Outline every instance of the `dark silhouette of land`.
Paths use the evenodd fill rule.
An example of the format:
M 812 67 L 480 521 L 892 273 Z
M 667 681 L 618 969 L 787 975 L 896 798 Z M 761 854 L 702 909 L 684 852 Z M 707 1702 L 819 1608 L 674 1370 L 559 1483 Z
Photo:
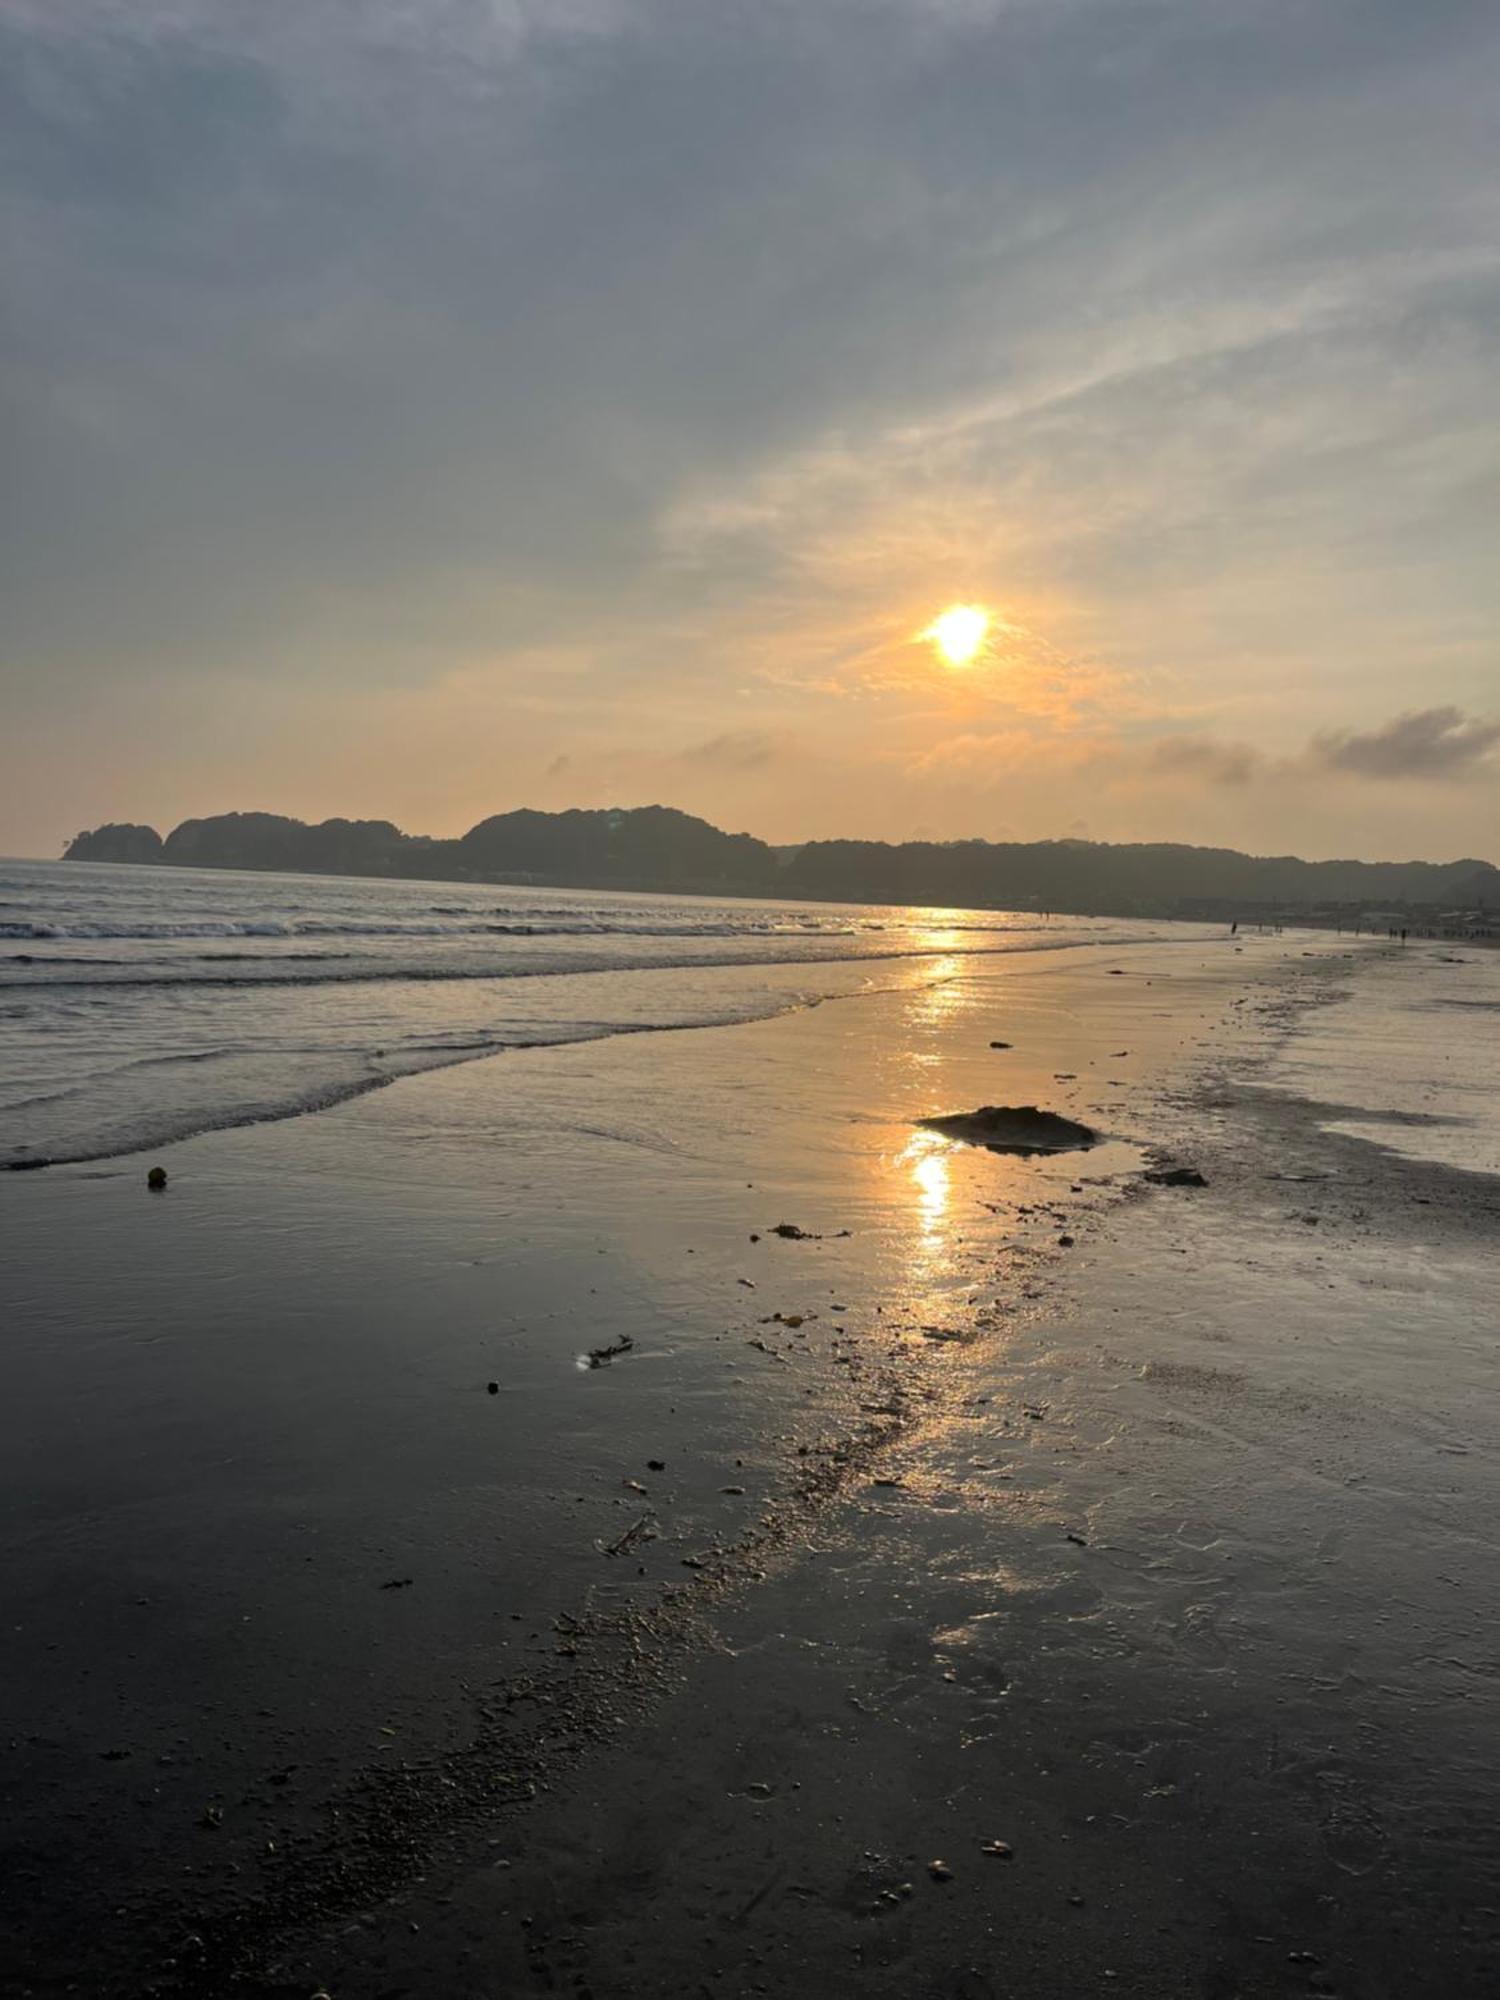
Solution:
M 1433 862 L 1310 861 L 1171 843 L 1116 845 L 1072 839 L 1031 843 L 820 841 L 778 849 L 747 834 L 730 834 L 674 808 L 650 806 L 626 810 L 513 811 L 486 818 L 456 840 L 407 835 L 389 821 L 332 819 L 313 825 L 272 813 L 230 813 L 185 821 L 163 838 L 150 826 L 111 824 L 78 835 L 65 850 L 69 860 L 735 895 L 951 907 L 1027 908 L 1108 915 L 1294 918 L 1414 911 L 1446 913 L 1480 923 L 1500 906 L 1500 868 L 1479 859 Z

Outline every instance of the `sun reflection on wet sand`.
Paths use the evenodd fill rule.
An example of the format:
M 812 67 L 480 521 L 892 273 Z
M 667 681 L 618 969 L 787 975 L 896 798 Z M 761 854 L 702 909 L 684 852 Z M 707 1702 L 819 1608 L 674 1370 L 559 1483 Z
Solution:
M 897 1156 L 897 1165 L 905 1169 L 916 1192 L 916 1211 L 925 1237 L 929 1243 L 943 1234 L 951 1196 L 950 1184 L 952 1144 L 937 1134 L 925 1131 L 916 1133 Z

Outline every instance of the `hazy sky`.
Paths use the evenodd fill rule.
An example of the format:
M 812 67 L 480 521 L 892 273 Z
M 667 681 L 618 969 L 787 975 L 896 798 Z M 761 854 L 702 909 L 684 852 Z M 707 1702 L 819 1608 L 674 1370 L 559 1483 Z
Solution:
M 507 806 L 668 802 L 781 842 L 816 835 L 1174 838 L 1321 854 L 1500 856 L 1500 7 L 1492 0 L 143 0 L 139 0 L 0 0 L 0 396 L 4 531 L 0 541 L 0 852 L 49 853 L 81 825 L 237 808 L 392 817 L 410 830 L 447 834 Z M 983 604 L 996 621 L 987 654 L 954 672 L 917 635 L 952 601 Z

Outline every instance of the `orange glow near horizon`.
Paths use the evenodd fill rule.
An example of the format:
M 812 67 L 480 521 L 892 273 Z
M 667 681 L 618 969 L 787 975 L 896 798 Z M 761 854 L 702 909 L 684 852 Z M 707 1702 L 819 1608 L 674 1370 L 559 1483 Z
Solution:
M 947 608 L 919 635 L 921 639 L 932 642 L 941 660 L 950 667 L 961 668 L 971 665 L 984 647 L 991 623 L 990 614 L 983 607 L 973 604 L 956 604 Z

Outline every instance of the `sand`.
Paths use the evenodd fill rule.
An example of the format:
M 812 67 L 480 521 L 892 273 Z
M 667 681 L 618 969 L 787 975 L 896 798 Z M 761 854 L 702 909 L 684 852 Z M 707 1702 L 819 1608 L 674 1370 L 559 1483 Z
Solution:
M 19 1991 L 409 1994 L 1024 1994 L 1482 1993 L 1493 1978 L 1494 1687 L 1485 1628 L 1497 1578 L 1489 1258 L 1500 1182 L 1370 1144 L 1273 1080 L 1290 1032 L 1322 1033 L 1332 995 L 1384 977 L 1381 958 L 1303 957 L 1304 945 L 1139 953 L 948 976 L 746 1028 L 533 1055 L 406 1083 L 321 1117 L 171 1148 L 169 1191 L 149 1198 L 142 1163 L 11 1183 L 21 1242 L 7 1468 L 11 1586 L 8 1957 Z M 950 1144 L 918 1121 L 1003 1092 L 1099 1130 L 1092 1152 L 1020 1159 Z M 1204 1188 L 1148 1185 L 1164 1164 L 1201 1169 Z

